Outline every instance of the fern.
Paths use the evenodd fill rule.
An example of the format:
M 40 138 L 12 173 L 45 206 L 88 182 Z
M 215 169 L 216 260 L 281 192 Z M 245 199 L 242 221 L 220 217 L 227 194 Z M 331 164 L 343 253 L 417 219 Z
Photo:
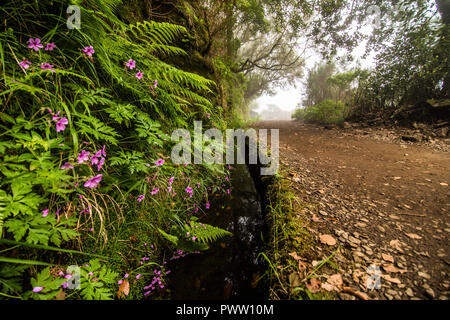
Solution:
M 119 136 L 115 129 L 107 125 L 95 117 L 93 116 L 88 116 L 81 114 L 76 115 L 81 119 L 76 122 L 79 133 L 83 134 L 89 140 L 93 140 L 92 137 L 99 141 L 105 141 L 117 146 L 118 140 L 115 138 Z
M 198 221 L 191 221 L 189 225 L 185 226 L 185 230 L 190 233 L 190 237 L 195 236 L 198 241 L 205 243 L 217 241 L 217 240 L 226 236 L 230 236 L 233 234 L 226 230 L 213 226 L 206 224 L 199 223 Z

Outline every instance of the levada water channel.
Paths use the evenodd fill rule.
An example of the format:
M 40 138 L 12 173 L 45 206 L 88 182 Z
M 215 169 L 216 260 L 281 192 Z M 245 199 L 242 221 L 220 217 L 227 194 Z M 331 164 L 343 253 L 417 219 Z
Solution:
M 216 197 L 212 200 L 210 212 L 207 217 L 201 218 L 201 222 L 211 224 L 229 231 L 234 235 L 220 239 L 211 245 L 209 249 L 197 254 L 190 254 L 182 258 L 170 262 L 168 266 L 171 270 L 169 285 L 171 299 L 177 300 L 262 299 L 267 299 L 267 287 L 261 279 L 264 275 L 267 266 L 259 254 L 264 251 L 265 222 L 261 194 L 258 181 L 259 170 L 257 165 L 242 165 L 233 165 L 231 177 L 232 185 L 231 197 Z

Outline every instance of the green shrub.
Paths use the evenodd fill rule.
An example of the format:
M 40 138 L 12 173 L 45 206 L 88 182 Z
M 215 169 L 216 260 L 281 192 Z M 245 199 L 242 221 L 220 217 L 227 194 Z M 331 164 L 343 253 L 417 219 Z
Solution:
M 308 108 L 304 109 L 297 109 L 292 116 L 296 120 L 303 120 L 306 122 L 324 124 L 338 124 L 344 122 L 344 115 L 346 110 L 346 106 L 340 101 L 337 102 L 327 99 L 318 104 Z

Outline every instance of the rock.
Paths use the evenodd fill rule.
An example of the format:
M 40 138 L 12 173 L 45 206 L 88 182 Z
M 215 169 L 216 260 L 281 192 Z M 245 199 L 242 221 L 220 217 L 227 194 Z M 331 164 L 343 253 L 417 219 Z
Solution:
M 442 128 L 438 131 L 438 135 L 442 137 L 447 137 L 449 133 L 450 129 L 449 127 L 444 127 Z
M 429 288 L 427 289 L 425 290 L 427 291 L 425 291 L 428 296 L 432 299 L 435 299 L 436 297 L 435 293 L 434 293 L 433 289 Z
M 420 272 L 419 270 L 418 274 L 419 276 L 428 280 L 432 279 L 431 278 L 431 277 L 428 273 L 424 272 Z
M 378 224 L 377 228 L 379 231 L 384 233 L 385 232 L 385 228 L 379 225 Z
M 405 292 L 407 296 L 412 297 L 414 296 L 414 293 L 412 289 L 411 288 L 407 288 Z

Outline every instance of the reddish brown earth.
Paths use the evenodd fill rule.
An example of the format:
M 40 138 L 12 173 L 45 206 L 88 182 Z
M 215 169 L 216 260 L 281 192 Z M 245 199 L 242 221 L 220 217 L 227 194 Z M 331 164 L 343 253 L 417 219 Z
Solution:
M 254 125 L 255 128 L 280 129 L 280 162 L 289 174 L 289 179 L 294 182 L 292 187 L 302 200 L 311 205 L 302 210 L 312 219 L 308 229 L 318 238 L 326 233 L 338 241 L 334 246 L 340 250 L 336 257 L 345 286 L 350 286 L 376 299 L 446 299 L 450 297 L 450 255 L 449 245 L 450 223 L 449 217 L 450 209 L 450 166 L 449 139 L 433 139 L 426 143 L 402 142 L 401 135 L 393 129 L 379 128 L 335 128 L 328 130 L 322 126 L 306 125 L 291 121 L 262 121 Z M 366 287 L 367 269 L 370 265 L 380 267 L 381 289 L 370 290 Z M 339 293 L 341 299 L 352 299 L 350 295 Z

